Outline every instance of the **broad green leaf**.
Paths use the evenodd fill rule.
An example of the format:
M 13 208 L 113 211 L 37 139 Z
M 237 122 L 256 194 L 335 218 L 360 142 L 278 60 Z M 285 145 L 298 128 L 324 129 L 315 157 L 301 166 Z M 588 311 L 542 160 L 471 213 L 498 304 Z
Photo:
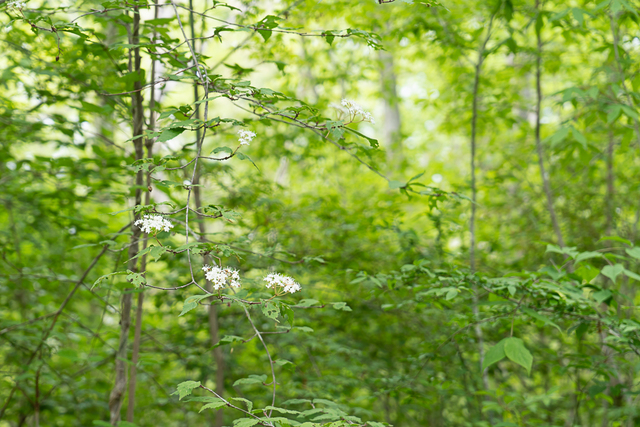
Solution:
M 598 252 L 581 252 L 574 258 L 575 260 L 575 264 L 579 264 L 578 263 L 587 259 L 596 258 L 601 258 L 602 254 Z
M 506 339 L 503 339 L 487 351 L 487 352 L 483 361 L 482 368 L 483 371 L 492 365 L 498 362 L 506 357 L 504 348 Z
M 504 352 L 507 357 L 514 362 L 522 366 L 527 370 L 528 374 L 530 374 L 533 362 L 533 358 L 531 354 L 528 349 L 526 349 L 522 340 L 514 337 L 510 337 L 505 340 L 504 348 Z
M 201 383 L 196 381 L 186 381 L 179 384 L 178 384 L 176 392 L 172 393 L 172 395 L 178 394 L 179 396 L 179 400 L 181 400 L 185 397 L 192 394 L 193 389 L 200 387 Z
M 617 276 L 622 273 L 625 269 L 623 265 L 618 263 L 612 266 L 610 265 L 605 266 L 601 271 L 601 274 L 607 277 L 612 280 L 615 284 Z
M 636 259 L 640 260 L 640 247 L 632 247 L 634 248 L 629 248 L 625 249 L 625 252 L 632 257 Z
M 452 289 L 447 292 L 445 299 L 448 301 L 453 299 L 458 295 L 459 291 L 456 289 Z
M 158 136 L 157 142 L 166 142 L 173 139 L 185 131 L 187 129 L 181 128 L 168 128 L 170 129 L 166 129 L 161 132 L 159 138 Z
M 595 292 L 593 295 L 594 299 L 599 303 L 602 303 L 609 299 L 612 295 L 611 291 L 607 290 L 600 290 L 602 291 Z

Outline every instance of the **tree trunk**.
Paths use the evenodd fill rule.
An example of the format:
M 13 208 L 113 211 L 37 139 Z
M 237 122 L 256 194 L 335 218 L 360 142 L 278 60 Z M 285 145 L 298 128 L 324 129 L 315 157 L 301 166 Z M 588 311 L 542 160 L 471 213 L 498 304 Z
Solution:
M 131 321 L 131 314 L 132 298 L 131 289 L 124 289 L 121 301 L 120 337 L 115 359 L 115 383 L 109 398 L 110 420 L 111 424 L 115 426 L 121 419 L 121 410 L 127 383 L 127 372 L 126 367 L 128 338 Z M 132 94 L 133 140 L 136 161 L 144 157 L 142 136 L 144 121 L 141 89 L 143 85 L 139 77 L 134 83 L 134 93 Z M 131 243 L 128 253 L 129 260 L 138 252 L 141 232 L 139 227 L 133 226 L 132 231 Z M 135 45 L 139 43 L 140 16 L 137 7 L 134 7 L 133 25 L 131 39 L 131 44 Z M 141 205 L 141 188 L 143 184 L 143 171 L 137 171 L 136 176 L 135 205 Z M 141 60 L 139 48 L 134 48 L 133 72 L 141 73 Z M 127 268 L 135 272 L 137 268 L 137 259 L 132 259 Z M 140 215 L 136 213 L 133 221 L 139 219 Z
M 471 175 L 471 187 L 472 197 L 470 227 L 470 267 L 471 273 L 475 273 L 476 269 L 475 251 L 476 239 L 475 229 L 476 207 L 477 192 L 476 185 L 476 148 L 478 109 L 479 88 L 480 76 L 483 63 L 485 50 L 491 35 L 492 27 L 496 11 L 491 16 L 487 31 L 487 35 L 478 50 L 478 58 L 475 69 L 473 92 L 471 134 L 471 157 L 470 161 Z M 489 387 L 488 378 L 486 371 L 482 369 L 484 358 L 484 346 L 483 333 L 480 324 L 476 323 L 474 329 L 478 341 L 479 359 L 483 385 L 486 391 Z M 474 289 L 473 298 L 473 310 L 476 320 L 479 320 L 479 314 L 477 294 L 477 289 Z
M 398 102 L 397 85 L 397 79 L 394 70 L 394 62 L 392 54 L 383 50 L 379 50 L 379 56 L 381 71 L 381 91 L 383 106 L 383 118 L 382 122 L 383 130 L 383 144 L 386 149 L 387 161 L 390 169 L 394 170 L 404 161 L 403 149 L 401 137 L 401 120 Z
M 536 90 L 537 94 L 536 109 L 536 123 L 535 136 L 539 167 L 547 202 L 547 208 L 549 212 L 556 237 L 559 247 L 566 247 L 554 207 L 553 200 L 553 196 L 548 175 L 545 169 L 544 162 L 544 156 L 540 133 L 541 129 L 541 124 L 540 120 L 542 96 L 541 81 L 541 65 L 542 45 L 541 34 L 540 30 L 536 29 L 537 45 L 536 70 Z M 536 13 L 539 13 L 539 0 L 536 0 Z

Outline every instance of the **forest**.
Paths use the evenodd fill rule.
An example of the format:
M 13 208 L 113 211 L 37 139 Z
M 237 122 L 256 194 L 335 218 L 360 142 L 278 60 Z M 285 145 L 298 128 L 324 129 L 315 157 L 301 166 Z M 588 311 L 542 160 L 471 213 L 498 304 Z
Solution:
M 640 0 L 113 0 L 0 0 L 0 427 L 187 427 L 489 427 L 639 427 L 640 415 Z

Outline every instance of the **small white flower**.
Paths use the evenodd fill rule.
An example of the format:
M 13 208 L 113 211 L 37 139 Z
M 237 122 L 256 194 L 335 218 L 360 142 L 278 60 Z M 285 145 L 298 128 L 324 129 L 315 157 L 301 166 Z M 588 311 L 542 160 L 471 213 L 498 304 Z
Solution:
M 354 118 L 359 115 L 361 116 L 363 121 L 371 122 L 372 124 L 376 122 L 375 121 L 371 113 L 364 110 L 359 104 L 354 101 L 346 99 L 342 99 L 341 104 L 348 112 L 352 118 Z
M 171 222 L 160 215 L 146 215 L 141 219 L 137 220 L 134 224 L 135 225 L 142 229 L 143 232 L 150 234 L 154 230 L 156 232 L 160 231 L 164 231 L 169 232 L 174 226 Z
M 26 2 L 24 2 L 16 0 L 8 0 L 7 5 L 8 9 L 15 11 L 21 10 L 25 8 L 26 6 Z
M 214 290 L 219 290 L 224 288 L 227 284 L 232 287 L 239 288 L 240 286 L 240 280 L 239 273 L 237 270 L 230 267 L 222 268 L 215 266 L 204 265 L 202 269 L 205 273 L 205 278 L 211 282 Z
M 285 293 L 294 293 L 301 290 L 301 286 L 292 278 L 288 276 L 283 275 L 279 273 L 272 273 L 268 275 L 263 279 L 266 283 L 267 281 L 266 288 L 271 288 L 273 287 L 277 294 L 278 291 L 278 287 L 282 288 Z
M 242 129 L 237 132 L 239 136 L 238 142 L 239 140 L 240 145 L 249 145 L 250 143 L 256 135 L 254 132 L 247 130 Z

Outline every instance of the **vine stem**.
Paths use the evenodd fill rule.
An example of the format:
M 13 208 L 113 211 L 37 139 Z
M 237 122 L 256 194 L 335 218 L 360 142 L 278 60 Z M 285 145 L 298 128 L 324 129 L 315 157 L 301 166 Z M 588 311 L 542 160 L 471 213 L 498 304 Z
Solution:
M 274 363 L 272 359 L 268 348 L 264 340 L 260 331 L 256 327 L 252 320 L 248 310 L 244 304 L 242 306 L 245 312 L 246 316 L 255 332 L 262 344 L 268 357 L 271 369 L 273 389 L 272 396 L 272 405 L 270 406 L 275 406 L 276 392 L 276 385 L 277 387 Z M 271 417 L 272 411 L 274 410 L 269 410 L 268 417 Z

